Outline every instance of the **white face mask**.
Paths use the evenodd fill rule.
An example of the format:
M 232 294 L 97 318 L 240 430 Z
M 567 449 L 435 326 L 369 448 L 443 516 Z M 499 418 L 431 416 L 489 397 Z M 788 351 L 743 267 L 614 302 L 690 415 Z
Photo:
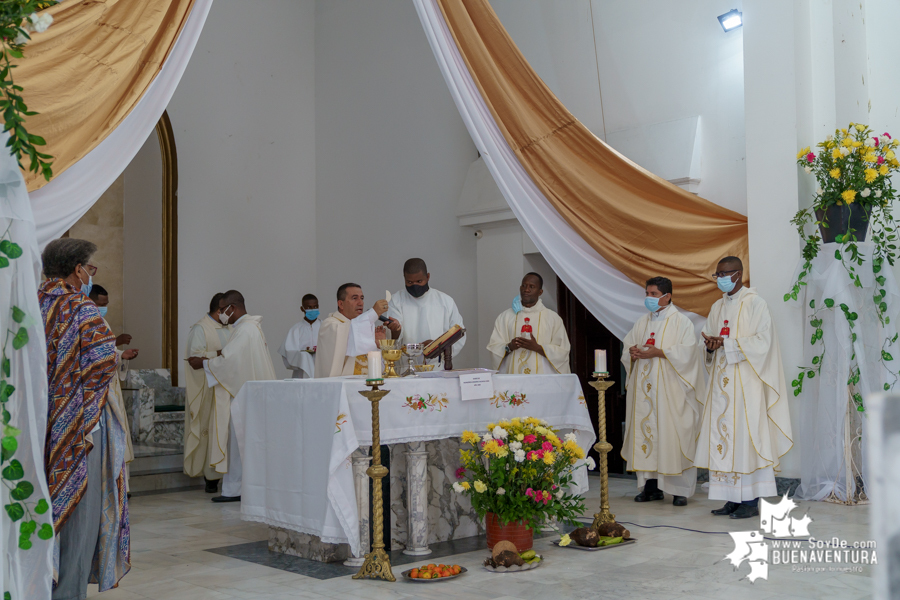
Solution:
M 218 317 L 220 321 L 223 325 L 228 325 L 229 323 L 230 315 L 226 315 L 224 311 L 220 312 Z

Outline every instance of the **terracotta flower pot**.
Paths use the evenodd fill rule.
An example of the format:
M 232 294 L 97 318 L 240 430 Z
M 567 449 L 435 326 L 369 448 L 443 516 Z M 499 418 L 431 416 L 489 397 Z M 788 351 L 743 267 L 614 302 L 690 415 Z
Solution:
M 487 541 L 488 548 L 492 550 L 496 543 L 505 540 L 513 542 L 520 553 L 533 548 L 533 531 L 522 522 L 511 522 L 504 525 L 496 514 L 488 512 L 485 516 Z

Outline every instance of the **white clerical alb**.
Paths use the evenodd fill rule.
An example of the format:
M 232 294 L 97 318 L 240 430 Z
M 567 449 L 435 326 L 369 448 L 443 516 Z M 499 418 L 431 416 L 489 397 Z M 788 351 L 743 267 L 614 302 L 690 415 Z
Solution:
M 402 326 L 400 344 L 419 343 L 437 338 L 455 325 L 465 328 L 461 315 L 453 298 L 438 290 L 431 288 L 418 298 L 413 297 L 405 288 L 393 293 L 389 305 L 388 316 L 398 320 Z M 452 356 L 456 357 L 465 345 L 466 337 L 464 336 L 452 345 Z
M 282 357 L 285 368 L 292 371 L 293 378 L 314 378 L 315 364 L 314 354 L 317 344 L 319 331 L 321 323 L 317 318 L 312 324 L 305 319 L 291 327 L 284 342 L 278 352 Z
M 779 346 L 773 322 L 767 305 L 754 288 L 743 288 L 731 296 L 725 295 L 712 306 L 703 332 L 708 336 L 719 336 L 726 319 L 731 332 L 723 347 L 709 354 L 701 341 L 700 345 L 710 377 L 705 394 L 705 405 L 694 465 L 710 470 L 709 498 L 737 502 L 777 494 L 774 476 L 781 458 L 792 446 L 788 399 Z
M 323 321 L 319 331 L 315 361 L 315 378 L 367 374 L 367 352 L 378 350 L 375 340 L 375 332 L 379 317 L 373 308 L 369 310 L 351 320 L 339 312 L 332 313 Z
M 570 373 L 569 359 L 570 345 L 562 319 L 557 313 L 545 307 L 540 299 L 531 307 L 524 307 L 517 313 L 511 309 L 507 309 L 497 317 L 487 349 L 494 355 L 494 367 L 504 374 Z M 545 357 L 527 349 L 518 349 L 511 353 L 507 353 L 507 346 L 513 338 L 520 337 L 525 318 L 529 319 L 535 339 L 544 350 Z
M 657 479 L 658 488 L 673 495 L 689 497 L 695 493 L 697 472 L 693 465 L 699 422 L 703 407 L 700 396 L 705 386 L 701 355 L 697 350 L 697 339 L 693 323 L 672 305 L 657 312 L 649 313 L 639 319 L 623 341 L 622 363 L 626 372 L 626 429 L 621 455 L 628 463 L 627 469 L 638 474 L 638 487 L 643 487 L 647 479 Z M 630 347 L 644 347 L 652 333 L 656 346 L 666 354 L 664 358 L 631 360 Z

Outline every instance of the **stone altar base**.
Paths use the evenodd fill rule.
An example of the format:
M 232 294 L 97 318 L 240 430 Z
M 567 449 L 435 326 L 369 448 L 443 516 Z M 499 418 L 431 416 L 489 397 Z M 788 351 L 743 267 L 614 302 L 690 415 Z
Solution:
M 346 560 L 351 555 L 349 544 L 336 544 L 324 543 L 316 536 L 311 535 L 276 527 L 269 526 L 268 546 L 269 552 L 276 552 L 323 562 L 333 562 Z

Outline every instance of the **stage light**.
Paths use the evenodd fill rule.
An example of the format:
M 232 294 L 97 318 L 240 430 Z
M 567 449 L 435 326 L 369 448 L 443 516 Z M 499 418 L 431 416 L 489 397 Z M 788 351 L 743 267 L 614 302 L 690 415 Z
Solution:
M 742 26 L 742 13 L 736 9 L 732 9 L 732 10 L 722 15 L 718 16 L 718 20 L 725 32 L 730 31 Z

